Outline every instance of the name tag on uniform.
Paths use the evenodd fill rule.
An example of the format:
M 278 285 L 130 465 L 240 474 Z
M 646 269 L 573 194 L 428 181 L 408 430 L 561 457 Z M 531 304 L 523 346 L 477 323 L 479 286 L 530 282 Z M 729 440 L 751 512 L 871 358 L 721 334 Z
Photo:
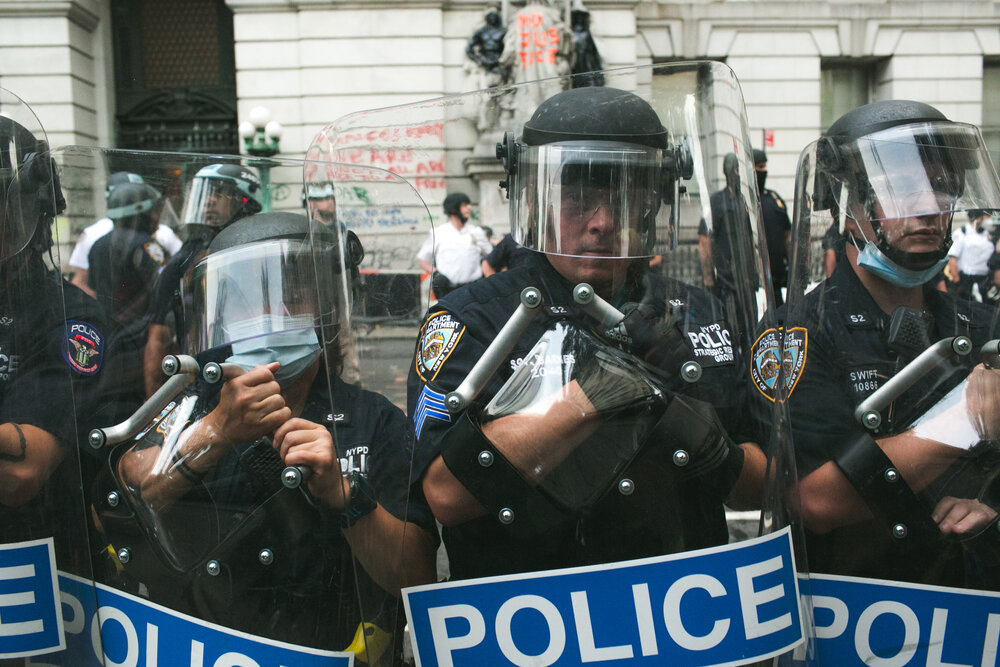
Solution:
M 890 375 L 884 368 L 874 364 L 848 368 L 847 377 L 848 391 L 855 401 L 859 403 L 877 390 L 889 379 Z

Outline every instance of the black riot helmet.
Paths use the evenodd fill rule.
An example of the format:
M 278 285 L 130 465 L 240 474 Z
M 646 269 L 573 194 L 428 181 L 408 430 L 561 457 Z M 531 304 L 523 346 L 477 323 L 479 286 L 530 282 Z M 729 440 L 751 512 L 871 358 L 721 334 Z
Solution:
M 162 208 L 164 201 L 163 195 L 150 185 L 143 183 L 127 182 L 113 187 L 107 198 L 107 217 L 114 221 L 117 227 L 142 231 L 151 234 L 155 232 L 157 219 L 155 215 Z
M 511 201 L 511 222 L 515 239 L 526 247 L 551 254 L 568 255 L 577 254 L 563 241 L 573 233 L 569 223 L 592 218 L 603 208 L 614 222 L 614 238 L 602 250 L 606 257 L 638 257 L 651 255 L 658 232 L 672 234 L 679 178 L 689 178 L 694 164 L 683 146 L 670 145 L 669 134 L 651 104 L 633 93 L 609 87 L 587 87 L 563 91 L 544 101 L 525 124 L 519 141 L 509 131 L 496 149 L 509 176 L 505 184 Z
M 0 261 L 5 261 L 27 250 L 40 255 L 52 247 L 52 223 L 55 216 L 65 209 L 66 203 L 61 191 L 55 166 L 48 152 L 47 141 L 38 138 L 17 121 L 0 114 L 0 193 L 2 208 L 0 235 Z
M 116 172 L 107 177 L 105 195 L 106 200 L 117 186 L 125 184 L 141 184 L 145 183 L 144 179 L 138 174 L 130 172 L 123 171 Z
M 200 353 L 256 337 L 287 331 L 314 329 L 321 333 L 321 339 L 327 346 L 336 339 L 339 311 L 347 306 L 350 274 L 364 256 L 361 244 L 351 231 L 341 235 L 336 226 L 329 227 L 310 220 L 305 215 L 288 212 L 267 212 L 241 219 L 219 232 L 210 244 L 207 256 L 198 263 L 186 279 L 184 290 L 192 295 L 185 317 L 188 327 L 188 348 Z
M 873 243 L 887 259 L 906 270 L 924 270 L 944 260 L 951 243 L 951 218 L 956 211 L 977 208 L 993 209 L 1000 206 L 1000 186 L 978 129 L 971 125 L 950 121 L 939 110 L 925 103 L 903 100 L 889 100 L 865 105 L 847 113 L 833 123 L 814 148 L 816 161 L 815 208 L 832 210 L 842 229 L 845 218 L 865 218 L 872 226 L 876 238 L 854 238 L 855 243 Z M 944 228 L 942 246 L 933 252 L 905 252 L 897 246 L 899 239 L 885 229 L 885 220 L 933 219 Z
M 455 192 L 447 195 L 443 202 L 443 210 L 446 215 L 459 217 L 464 223 L 467 219 L 461 216 L 461 207 L 466 204 L 472 204 L 470 199 L 464 192 Z

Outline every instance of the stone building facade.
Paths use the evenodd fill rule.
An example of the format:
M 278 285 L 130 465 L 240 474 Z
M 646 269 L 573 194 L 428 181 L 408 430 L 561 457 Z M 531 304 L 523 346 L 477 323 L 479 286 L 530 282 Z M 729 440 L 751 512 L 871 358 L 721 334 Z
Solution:
M 744 92 L 753 141 L 767 142 L 771 188 L 791 194 L 797 155 L 836 116 L 859 103 L 888 98 L 915 98 L 935 105 L 953 119 L 982 125 L 990 145 L 1000 151 L 1000 3 L 983 0 L 794 0 L 588 0 L 592 31 L 607 67 L 702 58 L 723 59 L 736 72 Z M 482 23 L 488 4 L 479 0 L 224 0 L 232 13 L 238 117 L 242 121 L 254 106 L 265 105 L 286 129 L 281 142 L 281 156 L 301 157 L 316 131 L 346 113 L 461 92 L 474 84 L 466 68 L 465 42 Z M 36 109 L 53 143 L 115 145 L 115 96 L 112 59 L 111 0 L 5 0 L 0 7 L 0 85 L 20 95 Z M 299 196 L 290 189 L 285 206 L 297 205 Z M 448 172 L 460 171 L 462 162 L 449 159 Z M 294 174 L 276 174 L 276 180 L 295 181 Z M 549 0 L 568 11 L 567 0 Z

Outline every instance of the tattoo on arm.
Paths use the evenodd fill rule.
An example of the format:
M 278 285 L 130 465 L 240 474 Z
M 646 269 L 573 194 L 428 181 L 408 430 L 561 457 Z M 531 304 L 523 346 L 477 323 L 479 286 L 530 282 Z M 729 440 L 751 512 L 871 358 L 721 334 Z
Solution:
M 20 452 L 17 454 L 8 454 L 0 451 L 0 460 L 11 462 L 21 462 L 25 460 L 26 456 L 26 440 L 23 432 L 20 426 L 14 422 L 9 424 L 18 432 Z

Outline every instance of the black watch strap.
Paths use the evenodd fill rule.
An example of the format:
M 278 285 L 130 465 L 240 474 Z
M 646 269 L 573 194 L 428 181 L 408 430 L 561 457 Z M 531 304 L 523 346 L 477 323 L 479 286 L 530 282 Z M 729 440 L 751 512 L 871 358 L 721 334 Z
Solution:
M 374 511 L 378 505 L 374 488 L 366 476 L 356 469 L 346 474 L 349 483 L 350 499 L 341 514 L 341 522 L 343 527 L 352 527 L 358 520 Z

